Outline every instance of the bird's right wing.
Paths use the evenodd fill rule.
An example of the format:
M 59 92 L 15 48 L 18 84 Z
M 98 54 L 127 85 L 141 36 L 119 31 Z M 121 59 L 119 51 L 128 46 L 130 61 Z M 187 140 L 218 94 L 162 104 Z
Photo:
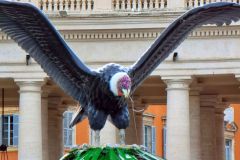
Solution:
M 223 25 L 224 23 L 229 24 L 233 21 L 238 21 L 240 18 L 240 5 L 235 3 L 221 2 L 217 3 L 213 3 L 201 7 L 195 8 L 187 12 L 174 21 L 170 26 L 166 28 L 151 46 L 135 64 L 129 68 L 129 74 L 132 80 L 132 91 L 134 91 L 143 81 L 145 79 L 150 75 L 153 70 L 157 68 L 157 66 L 169 56 L 171 52 L 179 46 L 187 37 L 193 30 L 200 26 L 208 24 L 212 24 Z
M 82 103 L 86 101 L 86 94 L 83 92 L 89 87 L 88 85 L 93 83 L 96 78 L 97 73 L 90 70 L 74 53 L 68 46 L 58 32 L 49 21 L 45 15 L 37 8 L 32 5 L 27 3 L 13 2 L 2 0 L 0 0 L 0 29 L 4 32 L 9 36 L 32 57 L 40 64 L 43 69 L 62 89 L 76 100 Z

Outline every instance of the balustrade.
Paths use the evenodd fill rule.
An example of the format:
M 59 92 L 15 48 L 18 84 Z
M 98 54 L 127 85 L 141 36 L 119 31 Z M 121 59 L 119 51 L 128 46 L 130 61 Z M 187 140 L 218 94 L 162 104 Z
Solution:
M 183 9 L 183 10 L 200 6 L 211 3 L 218 2 L 234 2 L 240 4 L 240 0 L 177 0 L 179 1 L 173 0 L 17 0 L 19 1 L 26 2 L 30 2 L 37 6 L 38 7 L 46 13 L 54 13 L 65 10 L 69 12 L 70 13 L 84 13 L 101 12 L 105 11 L 106 12 L 122 11 L 123 13 L 124 11 L 131 12 L 145 12 L 157 10 L 167 9 L 172 10 L 178 9 Z
M 239 5 L 240 1 L 240 0 L 187 0 L 185 5 L 187 6 L 185 7 L 191 8 L 205 5 L 206 4 L 217 2 L 231 2 L 238 3 Z
M 38 7 L 45 12 L 52 12 L 66 10 L 70 12 L 81 12 L 92 11 L 94 8 L 94 1 L 92 0 L 39 0 L 39 5 Z
M 162 9 L 167 8 L 167 0 L 113 0 L 113 10 L 126 11 L 142 11 L 147 10 Z

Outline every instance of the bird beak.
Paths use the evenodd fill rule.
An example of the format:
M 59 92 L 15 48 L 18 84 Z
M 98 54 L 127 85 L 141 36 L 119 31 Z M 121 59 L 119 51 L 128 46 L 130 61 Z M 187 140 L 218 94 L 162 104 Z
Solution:
M 130 89 L 122 89 L 122 92 L 125 98 L 128 98 L 130 94 Z

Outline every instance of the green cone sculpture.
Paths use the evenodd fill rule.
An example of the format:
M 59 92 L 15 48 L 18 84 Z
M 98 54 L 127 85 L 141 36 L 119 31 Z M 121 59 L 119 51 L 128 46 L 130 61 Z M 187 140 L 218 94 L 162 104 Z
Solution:
M 97 147 L 85 145 L 81 146 L 83 147 L 73 149 L 73 150 L 68 153 L 63 157 L 59 160 L 164 160 L 151 154 L 145 151 L 140 147 L 135 145 L 129 146 L 118 146 L 114 147 L 110 146 Z

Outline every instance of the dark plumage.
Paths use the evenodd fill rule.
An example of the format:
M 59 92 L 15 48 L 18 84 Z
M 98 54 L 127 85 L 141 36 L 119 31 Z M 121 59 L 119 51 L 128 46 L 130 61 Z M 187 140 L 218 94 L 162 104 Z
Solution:
M 177 19 L 167 28 L 163 32 L 137 62 L 132 66 L 128 68 L 115 64 L 110 64 L 97 71 L 90 70 L 74 53 L 68 46 L 53 26 L 42 12 L 31 4 L 15 2 L 11 2 L 0 0 L 0 28 L 7 34 L 37 61 L 48 75 L 67 93 L 81 103 L 81 108 L 77 113 L 71 125 L 71 126 L 81 121 L 85 117 L 89 118 L 91 128 L 95 130 L 101 130 L 109 114 L 113 123 L 118 129 L 125 129 L 129 123 L 129 115 L 127 107 L 127 98 L 131 86 L 131 94 L 141 84 L 144 79 L 148 77 L 155 68 L 185 39 L 192 30 L 205 24 L 214 24 L 221 25 L 225 23 L 229 24 L 233 21 L 238 21 L 240 17 L 240 5 L 233 3 L 214 3 L 193 9 L 189 11 Z M 125 74 L 120 74 L 114 79 L 113 77 L 120 72 Z M 114 84 L 111 88 L 110 81 Z M 131 84 L 129 78 L 131 78 Z

